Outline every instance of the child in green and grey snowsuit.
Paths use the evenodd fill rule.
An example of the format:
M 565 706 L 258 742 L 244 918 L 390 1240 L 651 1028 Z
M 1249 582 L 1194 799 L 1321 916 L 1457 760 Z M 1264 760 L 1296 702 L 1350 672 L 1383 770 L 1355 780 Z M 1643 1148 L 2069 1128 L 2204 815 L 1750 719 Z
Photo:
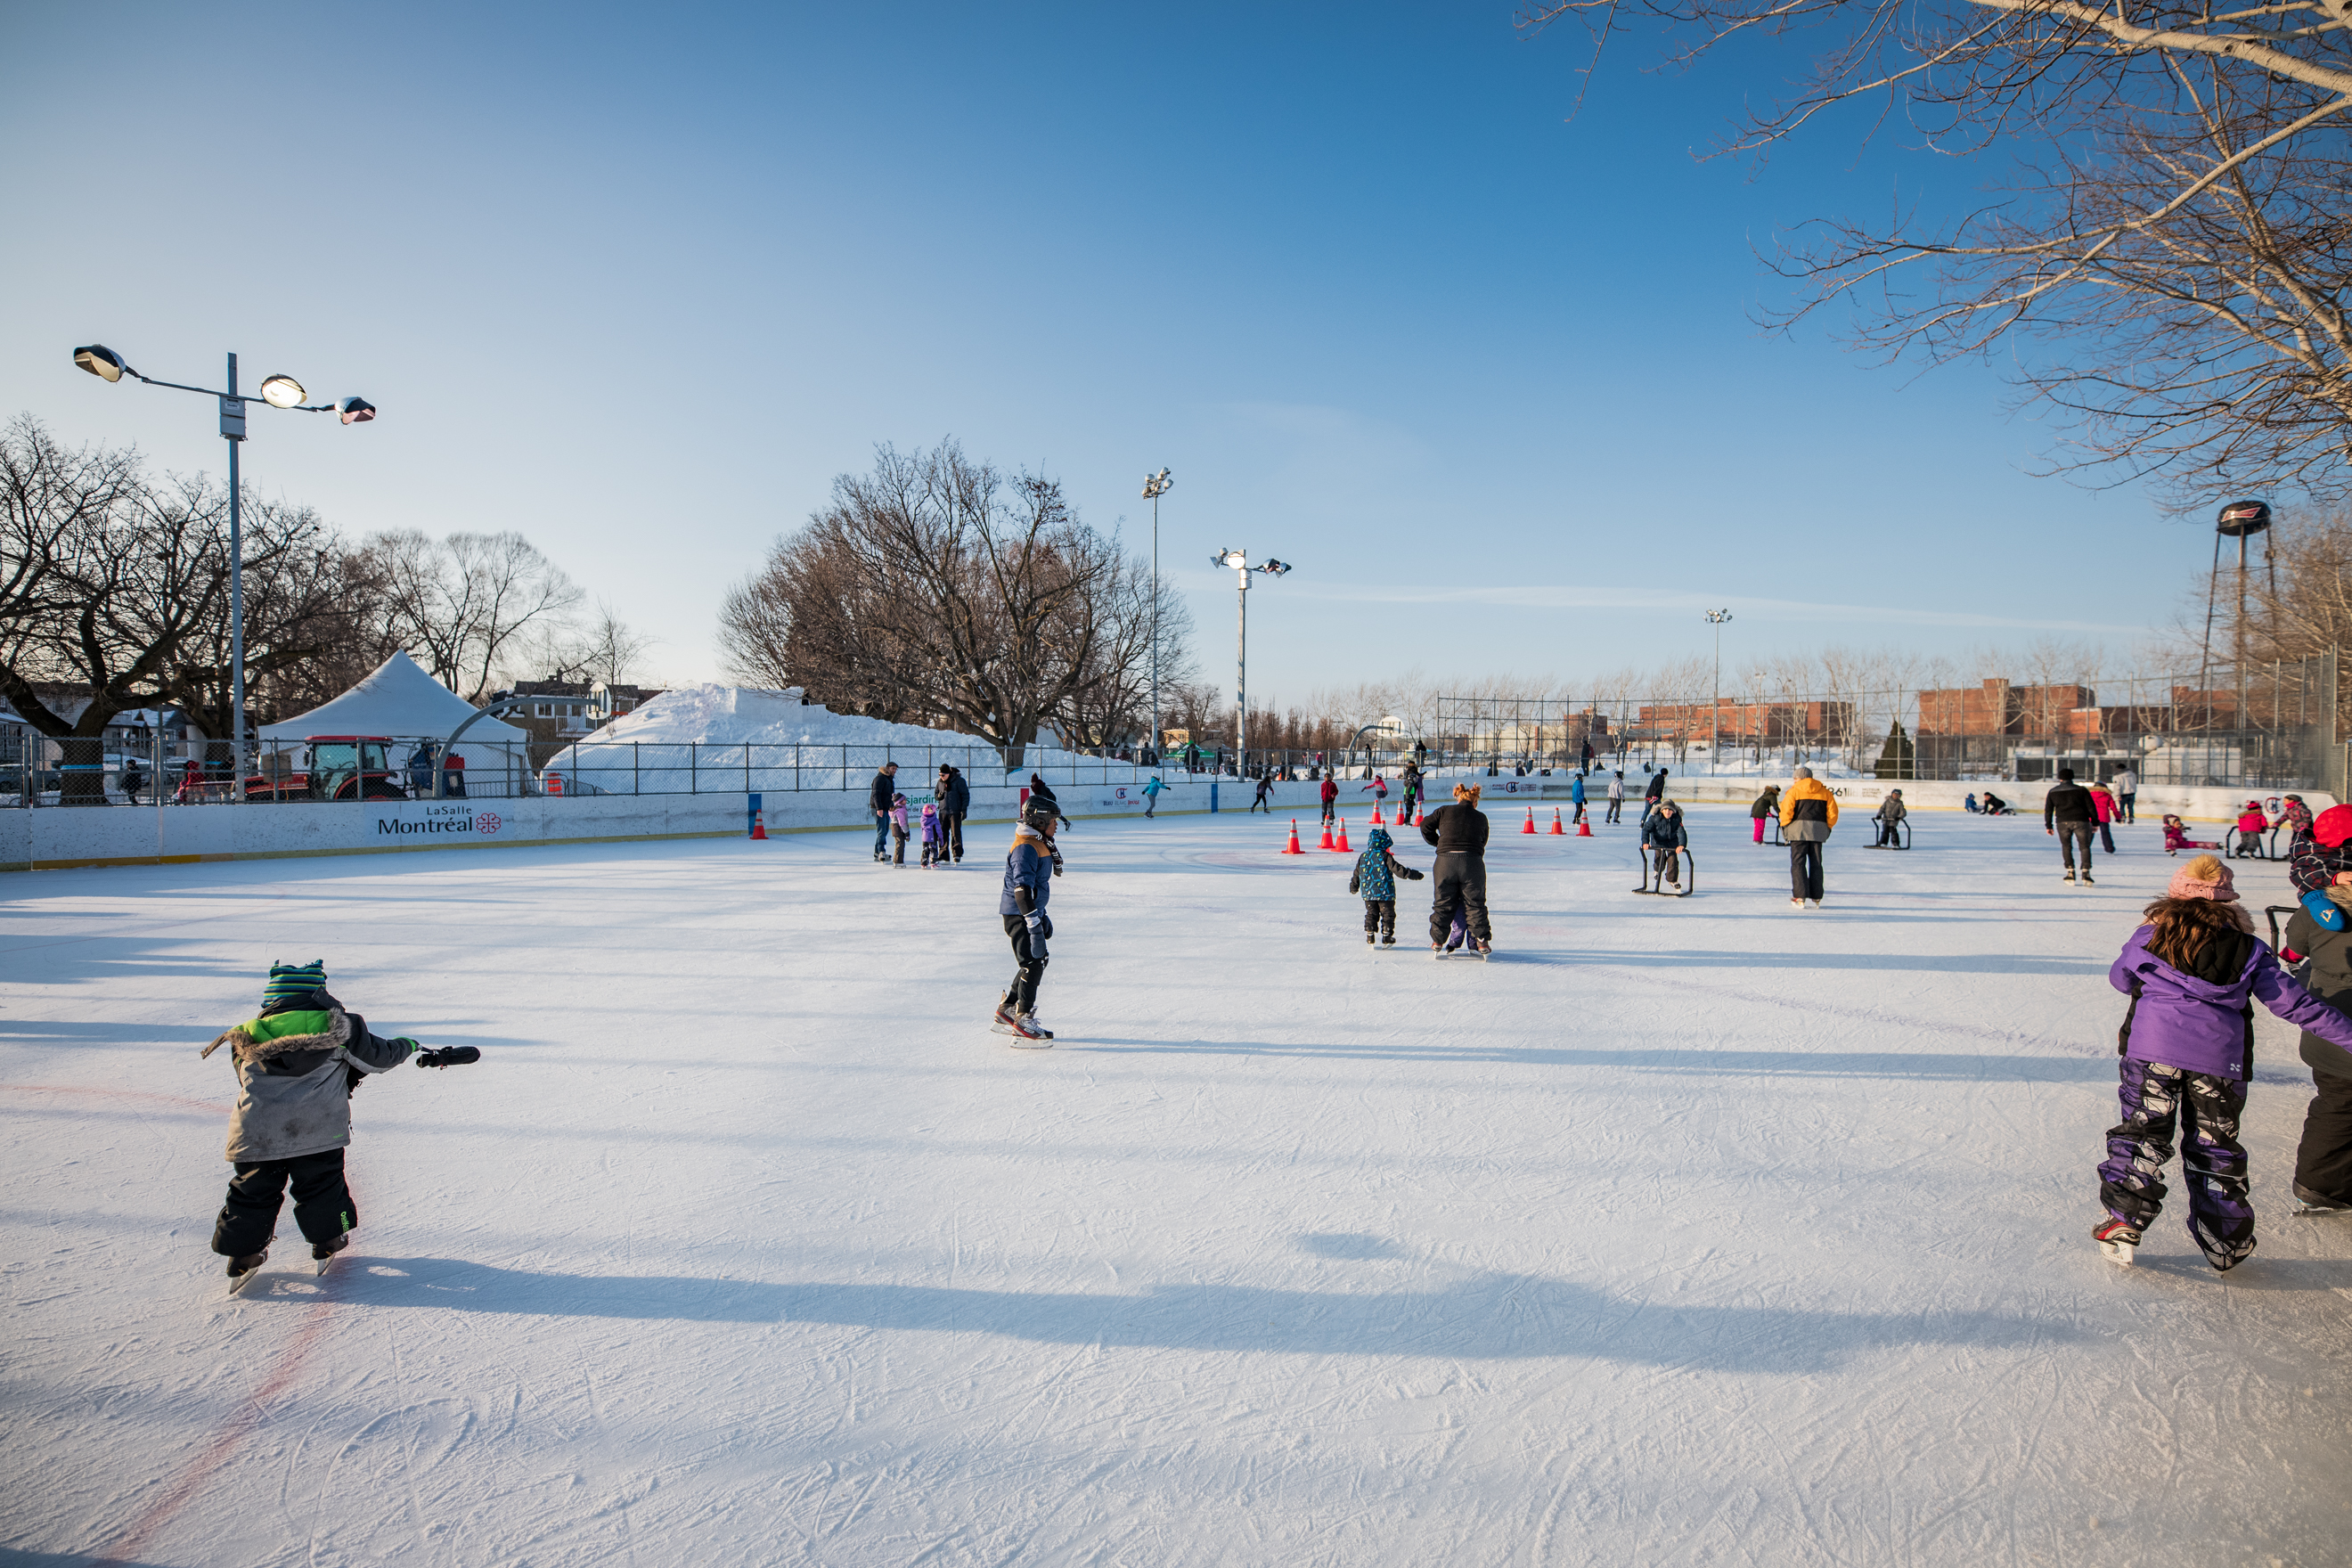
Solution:
M 227 1043 L 241 1090 L 232 1114 L 226 1155 L 236 1170 L 216 1224 L 212 1250 L 229 1258 L 229 1277 L 242 1277 L 264 1261 L 289 1182 L 292 1184 L 297 1225 L 320 1261 L 341 1250 L 357 1221 L 356 1205 L 343 1176 L 343 1156 L 351 1137 L 350 1097 L 365 1075 L 384 1071 L 414 1058 L 420 1066 L 443 1067 L 478 1060 L 475 1047 L 422 1053 L 413 1037 L 379 1038 L 326 991 L 323 959 L 304 966 L 272 964 L 260 1015 L 216 1037 L 202 1056 Z
M 1365 928 L 1367 945 L 1374 943 L 1376 933 L 1381 945 L 1394 945 L 1395 907 L 1395 877 L 1422 880 L 1423 873 L 1396 860 L 1391 852 L 1392 841 L 1385 828 L 1374 827 L 1368 836 L 1368 848 L 1358 857 L 1349 890 L 1361 895 L 1365 901 Z

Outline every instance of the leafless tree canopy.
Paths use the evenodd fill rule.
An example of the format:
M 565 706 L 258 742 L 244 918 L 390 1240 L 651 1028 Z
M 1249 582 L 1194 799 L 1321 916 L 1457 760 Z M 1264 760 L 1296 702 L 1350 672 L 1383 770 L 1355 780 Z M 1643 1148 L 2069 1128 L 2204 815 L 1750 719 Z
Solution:
M 2129 7 L 2060 0 L 1556 0 L 1521 16 L 1528 30 L 1581 21 L 1599 51 L 1616 32 L 1662 29 L 1685 60 L 1763 35 L 1806 33 L 1821 40 L 1817 65 L 1790 96 L 1739 122 L 1721 150 L 1759 153 L 1848 100 L 1904 118 L 1937 153 L 1967 155 L 2000 147 L 2018 156 L 2017 172 L 1975 213 L 1928 224 L 1901 210 L 1878 223 L 1824 217 L 1798 230 L 1778 264 L 1804 291 L 1783 324 L 1831 302 L 1852 307 L 1859 342 L 1892 357 L 1913 350 L 1937 360 L 1979 354 L 2010 338 L 2023 394 L 2074 416 L 2080 438 L 2054 466 L 2161 476 L 2181 504 L 2260 482 L 2339 495 L 2352 486 L 2352 3 L 2305 0 L 2219 10 L 2177 4 Z
M 1013 769 L 1045 723 L 1055 722 L 1072 743 L 1103 745 L 1141 728 L 1140 672 L 1148 668 L 1151 585 L 1119 545 L 1082 523 L 1050 477 L 1003 473 L 947 442 L 929 452 L 880 447 L 871 472 L 837 478 L 832 500 L 800 533 L 779 542 L 761 571 L 730 595 L 720 616 L 719 647 L 736 679 L 798 688 L 836 710 L 961 729 L 994 743 Z M 1164 595 L 1160 618 L 1163 671 L 1183 672 L 1184 611 Z
M 417 531 L 396 531 L 373 536 L 367 546 L 381 581 L 389 630 L 401 645 L 415 651 L 430 673 L 467 700 L 480 702 L 495 684 L 502 667 L 531 635 L 567 625 L 583 596 L 567 576 L 517 531 L 483 534 L 458 532 L 438 542 Z

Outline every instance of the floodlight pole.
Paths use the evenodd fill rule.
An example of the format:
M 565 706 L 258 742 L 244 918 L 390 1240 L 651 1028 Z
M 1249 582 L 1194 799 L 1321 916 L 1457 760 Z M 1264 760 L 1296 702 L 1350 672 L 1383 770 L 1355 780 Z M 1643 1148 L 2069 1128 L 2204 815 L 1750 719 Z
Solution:
M 247 774 L 246 748 L 246 678 L 244 656 L 244 609 L 242 580 L 240 449 L 244 436 L 244 405 L 238 395 L 237 355 L 230 352 L 226 357 L 226 393 L 220 403 L 221 432 L 228 446 L 228 486 L 230 493 L 231 605 L 230 616 L 232 706 L 232 764 L 239 793 Z
M 1722 626 L 1733 618 L 1732 613 L 1727 608 L 1706 612 L 1706 619 L 1715 628 L 1715 662 L 1710 718 L 1710 773 L 1718 772 L 1720 680 L 1720 645 Z
M 1235 723 L 1236 754 L 1234 762 L 1236 778 L 1242 777 L 1246 752 L 1246 599 L 1252 570 L 1271 576 L 1284 575 L 1292 568 L 1286 563 L 1272 559 L 1253 568 L 1248 562 L 1245 551 L 1230 550 L 1213 557 L 1213 564 L 1235 568 L 1238 581 L 1238 608 L 1236 707 Z
M 1161 745 L 1160 683 L 1158 659 L 1158 640 L 1160 626 L 1160 584 L 1158 567 L 1158 510 L 1160 498 L 1172 482 L 1169 469 L 1164 467 L 1155 474 L 1147 476 L 1142 494 L 1153 503 L 1151 564 L 1152 598 L 1150 637 L 1151 710 L 1150 741 L 1154 767 L 1158 765 Z

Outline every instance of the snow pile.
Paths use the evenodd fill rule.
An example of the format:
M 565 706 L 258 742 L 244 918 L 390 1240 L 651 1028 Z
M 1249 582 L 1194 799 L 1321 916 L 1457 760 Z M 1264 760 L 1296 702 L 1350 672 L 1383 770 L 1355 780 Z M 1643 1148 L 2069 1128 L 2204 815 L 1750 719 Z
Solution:
M 599 731 L 595 738 L 568 748 L 548 765 L 572 791 L 645 794 L 863 789 L 884 761 L 897 760 L 904 776 L 920 768 L 921 779 L 907 778 L 910 800 L 943 763 L 951 763 L 976 783 L 1003 783 L 1004 771 L 995 748 L 976 736 L 832 711 L 821 704 L 803 704 L 800 689 L 775 689 L 705 683 L 672 689 Z M 1102 761 L 1040 744 L 1028 747 L 1018 778 L 1040 770 L 1057 779 L 1078 766 L 1091 779 L 1104 768 Z M 1122 782 L 1131 771 L 1127 763 L 1113 763 Z

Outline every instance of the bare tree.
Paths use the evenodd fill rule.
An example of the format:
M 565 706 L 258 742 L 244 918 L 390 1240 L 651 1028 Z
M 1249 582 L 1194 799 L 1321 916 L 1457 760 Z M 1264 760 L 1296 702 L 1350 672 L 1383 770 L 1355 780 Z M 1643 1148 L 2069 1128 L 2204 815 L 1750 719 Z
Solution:
M 1152 574 L 1146 560 L 1125 554 L 1108 571 L 1100 589 L 1102 632 L 1088 668 L 1053 717 L 1066 743 L 1080 748 L 1108 748 L 1144 734 L 1149 723 L 1150 646 L 1154 626 Z M 1188 607 L 1170 583 L 1159 584 L 1158 627 L 1162 683 L 1191 679 L 1197 669 L 1190 647 L 1192 625 Z
M 425 668 L 453 690 L 478 702 L 488 693 L 501 660 L 524 635 L 566 622 L 583 596 L 566 575 L 518 532 L 456 533 L 437 542 L 416 531 L 396 531 L 374 536 L 369 543 L 383 578 L 390 628 L 404 646 L 422 655 Z
M 1666 31 L 1684 61 L 1762 36 L 1820 34 L 1815 64 L 1790 97 L 1748 116 L 1717 150 L 1758 153 L 1850 100 L 1906 117 L 1937 154 L 2017 152 L 2019 171 L 1975 211 L 1941 224 L 1902 210 L 1880 223 L 1823 218 L 1803 226 L 1778 261 L 1805 296 L 1780 325 L 1832 302 L 1852 309 L 1859 343 L 1891 357 L 1916 351 L 1935 361 L 1978 355 L 2015 335 L 2021 393 L 2071 416 L 2080 436 L 2059 468 L 2114 466 L 2125 475 L 2163 474 L 2183 502 L 2261 479 L 2339 493 L 2352 481 L 2352 14 L 2340 0 L 2301 0 L 2232 8 L 2171 3 L 2131 7 L 2063 0 L 1545 0 L 1520 19 L 1532 31 L 1578 17 L 1601 47 L 1611 35 L 1642 24 Z

